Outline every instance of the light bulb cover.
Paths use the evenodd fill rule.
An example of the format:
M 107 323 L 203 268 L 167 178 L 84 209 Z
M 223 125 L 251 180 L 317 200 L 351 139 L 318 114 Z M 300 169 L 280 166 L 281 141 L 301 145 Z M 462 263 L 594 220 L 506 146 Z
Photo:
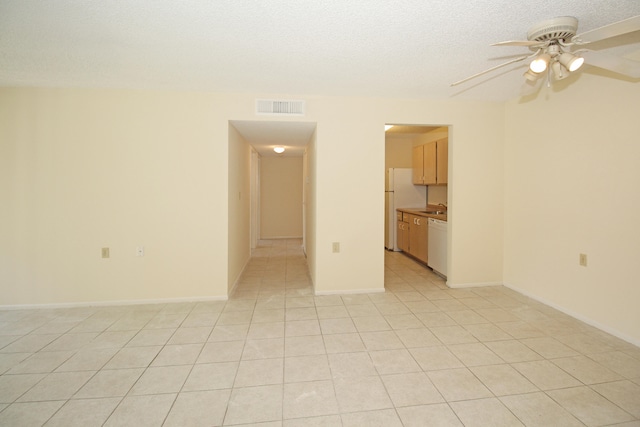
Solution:
M 285 147 L 281 146 L 277 146 L 273 148 L 274 152 L 278 153 L 279 154 L 283 153 L 285 151 Z
M 540 73 L 544 72 L 547 68 L 550 59 L 550 55 L 543 53 L 534 59 L 530 64 L 530 70 L 535 73 Z
M 567 52 L 563 52 L 562 54 L 558 55 L 558 61 L 571 72 L 575 71 L 582 66 L 584 62 L 584 58 L 577 56 Z

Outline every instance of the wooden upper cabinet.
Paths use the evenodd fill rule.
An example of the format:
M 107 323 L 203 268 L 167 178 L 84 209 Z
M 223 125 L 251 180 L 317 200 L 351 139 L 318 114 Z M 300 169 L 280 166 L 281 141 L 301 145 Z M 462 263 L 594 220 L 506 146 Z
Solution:
M 424 165 L 423 154 L 423 145 L 413 147 L 412 158 L 413 182 L 413 184 L 418 185 L 424 185 L 424 176 L 423 169 Z
M 444 138 L 439 140 L 430 142 L 419 146 L 413 147 L 412 161 L 413 173 L 413 184 L 418 185 L 436 185 L 448 183 L 448 139 Z
M 437 167 L 437 174 L 436 178 L 437 184 L 446 184 L 448 181 L 448 139 L 447 138 L 436 141 L 437 145 L 436 159 Z
M 423 145 L 423 170 L 424 178 L 423 183 L 427 185 L 437 184 L 437 146 L 436 141 L 432 141 Z

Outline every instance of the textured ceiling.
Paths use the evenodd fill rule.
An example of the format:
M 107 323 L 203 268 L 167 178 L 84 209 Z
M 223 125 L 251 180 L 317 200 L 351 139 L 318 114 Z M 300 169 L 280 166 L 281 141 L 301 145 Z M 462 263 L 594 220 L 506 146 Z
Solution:
M 0 85 L 61 86 L 189 89 L 234 92 L 434 98 L 482 99 L 500 101 L 518 96 L 524 64 L 510 67 L 458 87 L 450 88 L 450 83 L 527 52 L 526 48 L 488 46 L 497 41 L 526 38 L 526 29 L 539 21 L 562 15 L 576 16 L 580 22 L 579 32 L 640 14 L 640 0 L 540 0 L 533 2 L 506 0 L 471 1 L 467 0 L 282 0 L 278 1 L 234 0 L 121 0 L 105 1 L 83 0 L 0 0 Z M 640 42 L 633 49 L 640 50 Z
M 207 90 L 212 91 L 307 95 L 472 99 L 502 101 L 519 96 L 525 65 L 522 61 L 456 87 L 449 84 L 528 52 L 526 48 L 489 46 L 499 41 L 525 38 L 530 25 L 557 16 L 569 15 L 579 18 L 579 33 L 640 14 L 640 0 L 540 0 L 533 2 L 506 0 L 270 0 L 108 0 L 0 0 L 0 86 L 63 86 Z M 640 59 L 640 32 L 634 32 L 623 46 L 613 46 L 613 51 Z

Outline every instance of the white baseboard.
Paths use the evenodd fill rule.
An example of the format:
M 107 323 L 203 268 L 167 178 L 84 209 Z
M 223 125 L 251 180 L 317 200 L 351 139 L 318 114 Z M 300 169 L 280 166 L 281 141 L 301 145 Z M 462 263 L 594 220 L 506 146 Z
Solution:
M 251 257 L 249 257 L 242 268 L 240 274 L 239 274 L 231 287 L 228 292 L 228 296 L 231 297 L 234 293 L 235 292 L 240 281 L 251 259 Z
M 447 280 L 446 285 L 451 288 L 467 288 L 478 287 L 497 286 L 501 286 L 504 284 L 501 282 L 483 282 L 465 283 L 457 284 L 448 282 Z
M 384 293 L 386 289 L 382 288 L 376 288 L 372 289 L 367 289 L 345 290 L 321 291 L 314 290 L 314 294 L 317 296 L 326 295 L 347 295 L 352 294 L 375 293 Z
M 301 239 L 304 237 L 302 236 L 274 236 L 270 237 L 260 237 L 259 240 L 274 240 L 297 239 Z
M 71 303 L 32 304 L 0 305 L 0 310 L 14 310 L 37 309 L 77 308 L 78 307 L 103 307 L 125 305 L 163 304 L 173 303 L 192 302 L 225 301 L 229 298 L 225 296 L 203 296 L 199 297 L 189 297 L 152 299 L 126 300 L 94 301 L 77 302 Z
M 549 306 L 587 324 L 603 331 L 623 340 L 636 346 L 640 347 L 640 340 L 625 334 L 615 329 L 594 320 L 581 314 L 549 301 L 545 299 L 512 285 L 504 283 L 504 286 L 508 288 L 532 299 Z

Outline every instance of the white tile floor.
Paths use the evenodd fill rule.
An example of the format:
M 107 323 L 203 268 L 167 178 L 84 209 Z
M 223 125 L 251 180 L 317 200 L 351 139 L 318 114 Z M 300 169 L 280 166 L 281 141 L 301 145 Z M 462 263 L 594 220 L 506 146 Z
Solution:
M 434 274 L 399 253 L 386 253 L 386 293 L 313 297 L 299 240 L 261 241 L 234 296 L 229 301 L 87 308 L 0 311 L 0 426 L 215 426 L 224 425 L 317 426 L 640 426 L 640 349 L 505 288 L 495 287 L 451 290 Z

